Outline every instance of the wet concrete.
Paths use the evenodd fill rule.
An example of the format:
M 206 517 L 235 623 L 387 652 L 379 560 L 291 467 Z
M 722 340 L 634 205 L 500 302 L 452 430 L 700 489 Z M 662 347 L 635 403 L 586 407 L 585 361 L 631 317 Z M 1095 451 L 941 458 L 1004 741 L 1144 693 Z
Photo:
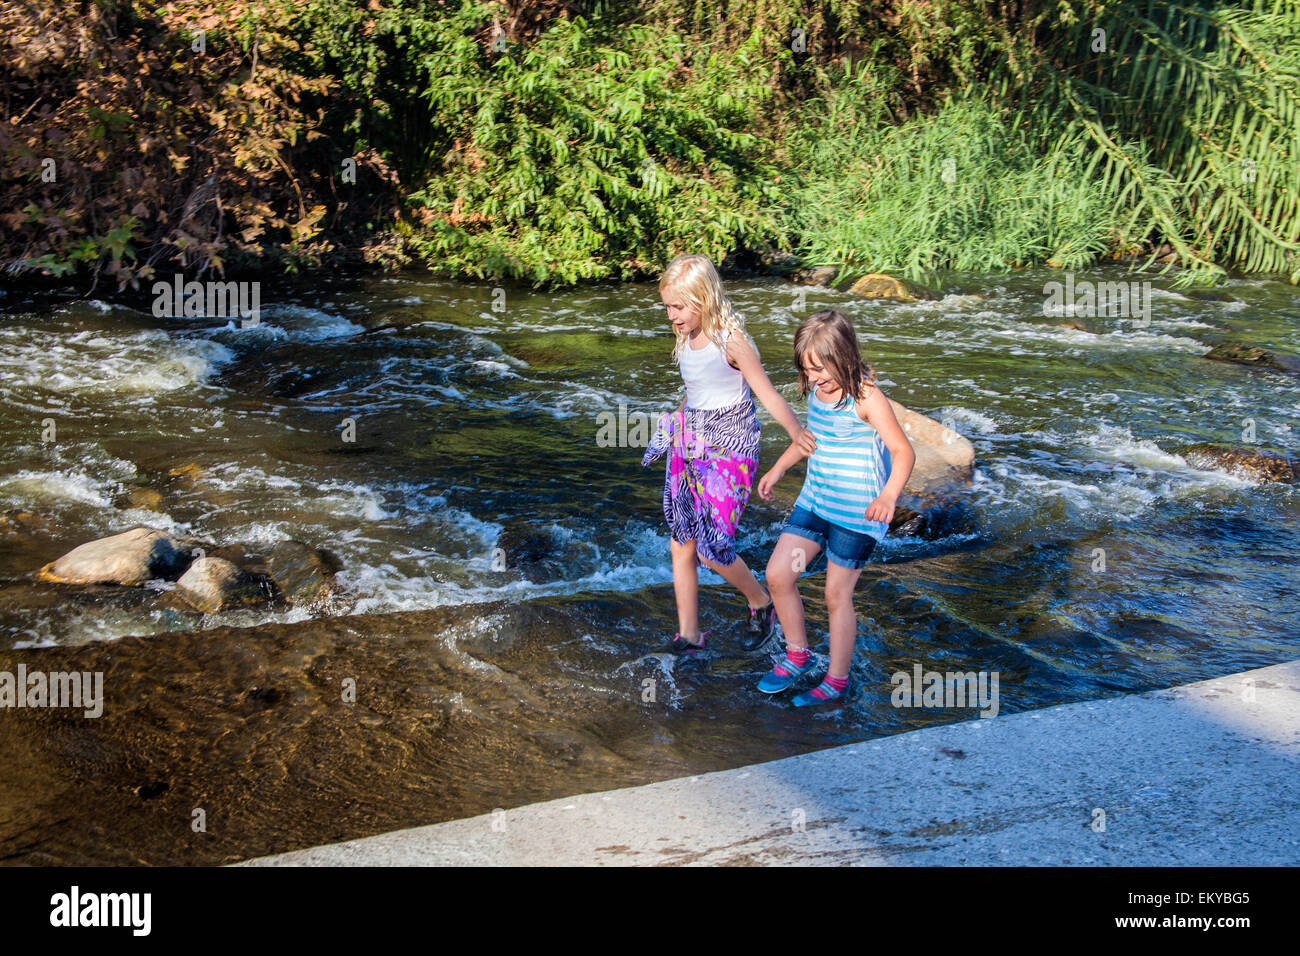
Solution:
M 1176 688 L 934 727 L 747 767 L 561 800 L 252 861 L 251 865 L 844 865 L 1296 865 L 1300 860 L 1300 803 L 1294 797 L 1300 753 L 1300 660 Z

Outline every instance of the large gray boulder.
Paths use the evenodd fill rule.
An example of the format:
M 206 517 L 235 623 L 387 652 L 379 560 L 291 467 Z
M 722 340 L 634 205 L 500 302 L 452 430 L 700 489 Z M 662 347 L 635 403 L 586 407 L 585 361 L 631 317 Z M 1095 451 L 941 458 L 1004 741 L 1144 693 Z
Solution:
M 162 531 L 141 526 L 116 535 L 82 544 L 58 559 L 43 566 L 37 573 L 38 580 L 60 583 L 85 584 L 111 583 L 127 585 L 139 585 L 151 579 L 176 579 L 190 562 L 190 553 L 186 541 Z

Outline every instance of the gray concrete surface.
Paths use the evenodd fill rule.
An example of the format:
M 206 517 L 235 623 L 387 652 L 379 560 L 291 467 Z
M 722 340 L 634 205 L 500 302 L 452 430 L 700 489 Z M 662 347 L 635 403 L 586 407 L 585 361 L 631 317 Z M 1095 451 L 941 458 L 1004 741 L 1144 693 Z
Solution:
M 506 811 L 251 860 L 239 865 L 878 865 L 1295 865 L 1300 863 L 1300 660 L 1167 690 L 959 722 L 723 772 L 524 806 Z

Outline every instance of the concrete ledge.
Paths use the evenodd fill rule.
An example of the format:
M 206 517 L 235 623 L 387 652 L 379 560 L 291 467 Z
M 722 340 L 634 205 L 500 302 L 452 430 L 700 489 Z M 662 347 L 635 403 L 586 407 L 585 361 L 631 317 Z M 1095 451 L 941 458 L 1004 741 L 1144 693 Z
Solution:
M 940 726 L 718 773 L 531 805 L 491 814 L 251 860 L 239 865 L 558 865 L 768 864 L 939 865 L 1295 865 L 1300 862 L 1300 806 L 1295 789 L 1300 762 L 1300 660 L 1181 687 Z

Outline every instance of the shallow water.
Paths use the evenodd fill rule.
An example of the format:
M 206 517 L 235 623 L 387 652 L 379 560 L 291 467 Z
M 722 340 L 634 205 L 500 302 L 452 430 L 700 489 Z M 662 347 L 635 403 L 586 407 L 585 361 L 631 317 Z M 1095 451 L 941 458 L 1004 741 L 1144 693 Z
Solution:
M 936 302 L 887 305 L 768 277 L 727 282 L 775 384 L 801 414 L 789 344 L 800 317 L 823 307 L 847 311 L 890 397 L 954 426 L 976 444 L 971 526 L 941 540 L 885 539 L 858 585 L 857 698 L 829 713 L 798 713 L 751 690 L 767 662 L 733 655 L 728 642 L 744 603 L 707 571 L 703 627 L 714 628 L 717 658 L 685 673 L 647 652 L 675 629 L 659 466 L 640 468 L 640 447 L 602 447 L 600 415 L 655 414 L 681 397 L 667 326 L 654 285 L 603 286 L 553 295 L 507 289 L 502 312 L 492 288 L 406 277 L 304 295 L 263 296 L 262 325 L 250 330 L 219 319 L 168 320 L 110 303 L 0 297 L 0 507 L 37 515 L 35 526 L 0 540 L 0 645 L 8 662 L 126 636 L 298 622 L 296 640 L 321 632 L 303 609 L 185 616 L 156 603 L 158 585 L 124 594 L 31 585 L 27 574 L 80 542 L 144 524 L 265 551 L 289 536 L 333 551 L 343 562 L 338 595 L 319 615 L 358 620 L 357 643 L 409 636 L 417 618 L 369 616 L 456 607 L 463 627 L 529 645 L 506 676 L 500 666 L 456 666 L 444 693 L 494 688 L 550 732 L 566 761 L 517 781 L 492 775 L 492 760 L 474 759 L 458 770 L 459 784 L 485 796 L 406 801 L 382 826 L 431 821 L 563 793 L 740 763 L 975 716 L 972 709 L 891 707 L 889 675 L 902 669 L 999 671 L 1001 712 L 1192 681 L 1296 657 L 1300 517 L 1295 488 L 1190 466 L 1179 451 L 1200 440 L 1240 445 L 1250 421 L 1257 446 L 1293 453 L 1300 378 L 1202 359 L 1210 344 L 1228 340 L 1300 353 L 1300 291 L 1283 283 L 1242 279 L 1225 285 L 1226 302 L 1156 289 L 1150 321 L 1043 315 L 1043 284 L 1060 274 L 1041 269 L 1006 277 L 952 276 L 957 291 Z M 574 634 L 514 635 L 491 628 L 488 601 L 525 602 L 549 596 L 564 600 Z M 792 470 L 775 502 L 753 501 L 743 518 L 740 553 L 761 569 L 801 480 Z M 162 651 L 141 654 L 136 684 L 181 679 L 181 665 Z M 510 727 L 488 724 L 465 732 L 495 761 L 510 761 Z M 804 579 L 811 634 L 826 647 L 820 573 Z M 763 468 L 785 448 L 784 433 L 764 411 Z M 598 757 L 608 740 L 632 741 L 636 770 Z M 123 507 L 129 485 L 161 491 L 158 511 Z M 252 820 L 239 847 L 283 848 Z M 352 786 L 344 775 L 320 799 L 344 801 Z M 204 719 L 240 734 L 219 707 Z M 642 706 L 646 680 L 655 681 L 656 707 Z M 43 420 L 54 419 L 58 440 L 42 442 Z M 355 421 L 355 441 L 342 440 L 346 418 Z M 58 844 L 58 826 L 32 823 Z M 686 747 L 690 759 L 654 755 Z M 1087 277 L 1124 278 L 1117 267 Z M 590 723 L 601 700 L 598 740 Z M 594 760 L 596 775 L 572 768 Z

